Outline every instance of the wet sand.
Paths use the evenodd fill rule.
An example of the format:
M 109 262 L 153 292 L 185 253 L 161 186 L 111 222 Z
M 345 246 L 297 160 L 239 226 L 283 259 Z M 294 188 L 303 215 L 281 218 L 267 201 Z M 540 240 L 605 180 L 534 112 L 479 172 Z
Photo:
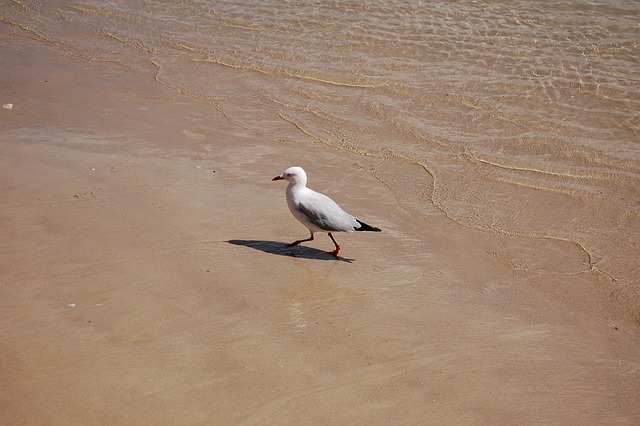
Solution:
M 211 104 L 188 98 L 114 63 L 92 62 L 63 54 L 52 46 L 13 35 L 2 25 L 1 103 L 14 106 L 0 110 L 0 424 L 388 424 L 637 424 L 640 420 L 640 375 L 638 325 L 627 309 L 608 297 L 607 277 L 589 268 L 589 257 L 573 244 L 546 246 L 528 240 L 484 233 L 458 225 L 436 207 L 421 214 L 430 199 L 431 177 L 418 167 L 395 160 L 359 156 L 316 144 L 267 141 L 227 120 Z M 289 249 L 284 244 L 305 236 L 307 231 L 290 216 L 284 198 L 284 185 L 270 179 L 292 164 L 306 167 L 312 188 L 327 193 L 363 220 L 384 230 L 381 234 L 336 234 L 343 248 L 339 261 L 324 253 L 333 243 L 323 234 L 304 247 Z

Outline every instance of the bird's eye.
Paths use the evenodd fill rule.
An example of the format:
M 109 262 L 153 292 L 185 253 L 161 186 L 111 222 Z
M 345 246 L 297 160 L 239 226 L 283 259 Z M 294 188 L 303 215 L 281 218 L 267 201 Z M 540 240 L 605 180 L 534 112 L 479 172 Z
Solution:
M 292 173 L 286 173 L 288 174 L 285 176 L 290 177 L 292 176 Z

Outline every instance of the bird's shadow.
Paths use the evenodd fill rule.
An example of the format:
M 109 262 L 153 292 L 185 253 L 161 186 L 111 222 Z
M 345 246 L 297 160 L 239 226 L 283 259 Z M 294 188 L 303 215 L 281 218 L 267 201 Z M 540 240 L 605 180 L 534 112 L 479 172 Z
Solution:
M 340 261 L 348 263 L 352 263 L 356 259 L 345 258 L 341 256 L 336 257 L 329 253 L 312 247 L 302 246 L 288 247 L 287 243 L 274 241 L 254 240 L 244 240 L 234 239 L 226 241 L 230 244 L 248 247 L 268 253 L 283 256 L 308 259 L 321 260 L 327 260 Z

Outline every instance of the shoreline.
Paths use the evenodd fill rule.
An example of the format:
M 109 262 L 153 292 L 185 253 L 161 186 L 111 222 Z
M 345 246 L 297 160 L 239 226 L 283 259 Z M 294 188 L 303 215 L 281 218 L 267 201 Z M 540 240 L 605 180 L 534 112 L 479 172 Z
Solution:
M 0 313 L 0 383 L 0 423 L 54 424 L 121 423 L 269 423 L 331 420 L 347 423 L 370 421 L 489 423 L 501 422 L 634 424 L 640 417 L 639 398 L 638 328 L 630 314 L 607 298 L 606 278 L 580 269 L 582 260 L 567 249 L 536 259 L 540 246 L 459 226 L 435 208 L 418 217 L 410 206 L 425 201 L 402 189 L 407 180 L 400 173 L 419 176 L 419 167 L 391 159 L 365 158 L 315 145 L 275 144 L 229 122 L 207 102 L 189 99 L 112 63 L 93 63 L 61 54 L 50 46 L 1 31 L 9 65 L 0 72 L 11 87 L 3 92 L 2 104 L 13 103 L 12 110 L 1 110 L 0 167 L 2 218 Z M 282 245 L 307 233 L 287 212 L 283 187 L 269 179 L 295 163 L 308 169 L 310 187 L 326 193 L 367 222 L 384 229 L 380 235 L 340 235 L 343 263 L 319 253 L 332 247 L 324 235 L 290 255 Z M 530 264 L 561 259 L 562 269 L 534 272 Z M 511 254 L 502 260 L 494 252 Z

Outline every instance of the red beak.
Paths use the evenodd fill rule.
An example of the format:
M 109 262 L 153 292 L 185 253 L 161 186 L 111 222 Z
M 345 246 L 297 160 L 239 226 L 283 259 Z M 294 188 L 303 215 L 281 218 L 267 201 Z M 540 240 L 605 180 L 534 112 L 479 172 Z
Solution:
M 276 176 L 271 180 L 274 181 L 281 180 L 284 179 L 280 176 Z

